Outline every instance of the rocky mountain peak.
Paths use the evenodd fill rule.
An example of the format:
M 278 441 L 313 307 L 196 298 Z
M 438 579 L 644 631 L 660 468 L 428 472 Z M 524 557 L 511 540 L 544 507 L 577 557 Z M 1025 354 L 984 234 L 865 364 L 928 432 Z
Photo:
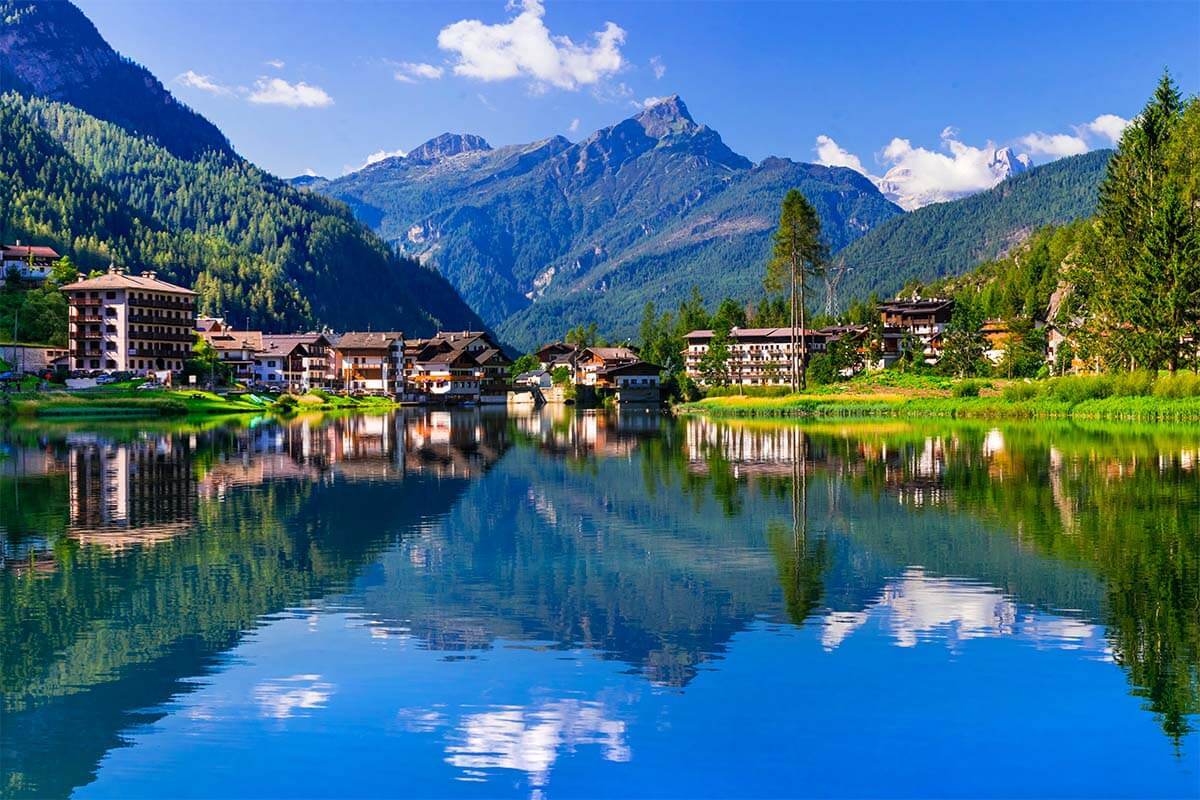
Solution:
M 677 94 L 654 101 L 632 118 L 643 128 L 648 137 L 661 138 L 670 134 L 690 132 L 698 127 L 681 98 Z
M 1015 154 L 1010 147 L 1003 147 L 995 150 L 988 165 L 993 175 L 1000 179 L 1006 178 L 1026 171 L 1032 167 L 1031 158 L 1026 154 Z
M 425 161 L 433 161 L 467 152 L 480 151 L 487 151 L 492 149 L 489 143 L 481 137 L 471 134 L 454 134 L 446 132 L 427 141 L 408 153 L 407 158 Z

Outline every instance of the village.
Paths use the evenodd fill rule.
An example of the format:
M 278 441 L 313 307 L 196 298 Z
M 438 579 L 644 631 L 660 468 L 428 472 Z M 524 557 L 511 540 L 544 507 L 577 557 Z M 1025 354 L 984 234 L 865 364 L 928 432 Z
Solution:
M 353 396 L 381 397 L 412 404 L 539 404 L 549 402 L 661 404 L 665 367 L 643 360 L 633 345 L 603 346 L 561 342 L 548 343 L 522 361 L 523 370 L 514 374 L 514 360 L 489 331 L 442 331 L 424 338 L 407 337 L 402 331 L 319 331 L 276 333 L 239 328 L 225 317 L 199 315 L 195 291 L 163 280 L 153 270 L 135 274 L 114 265 L 104 272 L 60 286 L 69 306 L 67 348 L 26 344 L 0 344 L 0 356 L 19 374 L 67 374 L 72 389 L 132 378 L 147 378 L 146 387 L 178 386 L 199 348 L 210 354 L 208 375 L 192 373 L 187 382 L 212 388 L 235 384 L 249 391 L 302 394 L 316 390 Z M 680 361 L 683 374 L 696 385 L 763 387 L 788 385 L 790 363 L 804 363 L 839 346 L 852 355 L 838 365 L 842 377 L 889 367 L 906 356 L 928 366 L 938 363 L 954 307 L 953 300 L 916 298 L 879 303 L 879 325 L 840 325 L 804 330 L 781 327 L 735 327 L 720 335 L 727 352 L 714 376 L 710 358 L 714 330 L 692 330 L 685 335 Z M 44 282 L 59 254 L 49 246 L 3 245 L 3 274 L 26 285 Z M 1000 363 L 1009 331 L 1000 320 L 987 320 L 981 329 L 989 362 Z M 1046 360 L 1053 364 L 1060 338 L 1050 331 Z

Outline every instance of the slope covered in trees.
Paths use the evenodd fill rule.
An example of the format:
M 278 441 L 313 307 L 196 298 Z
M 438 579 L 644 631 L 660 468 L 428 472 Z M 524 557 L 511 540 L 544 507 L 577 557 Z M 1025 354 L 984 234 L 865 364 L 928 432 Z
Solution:
M 3 237 L 49 242 L 85 268 L 101 267 L 111 259 L 135 269 L 159 269 L 167 278 L 197 288 L 204 311 L 219 312 L 274 331 L 326 324 L 334 327 L 391 326 L 424 333 L 439 324 L 458 327 L 479 322 L 439 275 L 409 260 L 396 257 L 380 240 L 356 222 L 342 204 L 295 190 L 237 157 L 212 151 L 195 160 L 178 158 L 153 141 L 133 136 L 72 106 L 9 94 L 0 101 L 0 136 L 17 146 L 4 147 L 2 215 Z
M 1005 180 L 992 189 L 964 199 L 931 205 L 884 223 L 848 246 L 838 255 L 849 269 L 842 285 L 844 296 L 864 297 L 873 292 L 884 297 L 895 295 L 908 282 L 927 282 L 962 274 L 975 265 L 1000 257 L 1044 225 L 1063 224 L 1092 214 L 1096 207 L 1098 192 L 1111 151 L 1104 150 L 1058 160 Z

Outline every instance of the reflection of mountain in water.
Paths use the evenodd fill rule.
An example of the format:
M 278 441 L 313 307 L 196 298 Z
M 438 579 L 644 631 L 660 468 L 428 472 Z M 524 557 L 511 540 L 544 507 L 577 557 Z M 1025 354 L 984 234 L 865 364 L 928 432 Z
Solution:
M 162 705 L 266 618 L 335 594 L 339 605 L 360 608 L 377 635 L 411 637 L 429 648 L 465 655 L 505 638 L 584 648 L 629 664 L 654 683 L 685 690 L 700 669 L 720 658 L 734 635 L 760 619 L 818 625 L 820 646 L 836 651 L 866 626 L 877 625 L 900 647 L 936 642 L 955 649 L 980 637 L 1014 637 L 1036 647 L 1071 649 L 1120 663 L 1170 735 L 1180 736 L 1198 705 L 1196 447 L 1171 440 L 1018 428 L 1001 432 L 969 427 L 729 425 L 640 414 L 549 413 L 515 418 L 477 412 L 421 412 L 367 417 L 319 417 L 164 434 L 13 434 L 0 470 L 0 520 L 7 569 L 0 571 L 0 614 L 5 722 L 1 762 L 13 791 L 65 794 L 85 781 L 129 725 L 163 714 Z M 410 709 L 406 725 L 454 726 L 448 754 L 463 770 L 514 765 L 538 780 L 558 747 L 594 743 L 615 760 L 628 752 L 621 723 L 590 700 L 548 700 L 539 707 L 490 709 L 447 723 L 434 708 Z M 303 709 L 324 690 L 298 679 L 263 696 L 280 709 Z

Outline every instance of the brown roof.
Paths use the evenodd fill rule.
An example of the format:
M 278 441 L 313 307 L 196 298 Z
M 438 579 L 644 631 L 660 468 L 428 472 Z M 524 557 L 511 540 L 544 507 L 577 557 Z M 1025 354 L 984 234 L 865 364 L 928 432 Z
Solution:
M 264 350 L 264 335 L 258 331 L 241 331 L 223 330 L 219 332 L 209 331 L 201 331 L 200 333 L 216 350 L 240 350 L 247 349 L 257 352 Z
M 764 338 L 786 340 L 790 339 L 792 329 L 787 327 L 765 328 L 742 328 L 734 327 L 729 334 L 730 338 L 736 340 L 740 338 Z M 701 329 L 686 333 L 684 339 L 711 339 L 714 332 L 710 329 Z M 803 329 L 804 335 L 809 338 L 826 335 L 824 331 L 809 329 Z M 799 333 L 803 330 L 796 327 L 795 332 Z
M 15 245 L 6 245 L 0 246 L 5 258 L 20 257 L 27 258 L 31 256 L 38 258 L 49 258 L 56 259 L 60 256 L 53 248 L 45 246 Z
M 638 355 L 632 350 L 626 347 L 588 347 L 583 352 L 584 356 L 589 353 L 599 358 L 604 361 L 634 361 L 639 359 Z
M 60 287 L 62 291 L 67 292 L 79 290 L 106 289 L 129 289 L 161 292 L 196 296 L 195 291 L 160 280 L 153 273 L 145 272 L 138 276 L 117 272 L 110 272 L 94 278 L 86 279 Z
M 403 334 L 399 332 L 348 332 L 342 334 L 335 345 L 338 350 L 357 349 L 387 349 L 397 340 L 403 341 Z
M 613 376 L 623 374 L 646 375 L 658 375 L 663 369 L 658 365 L 639 360 L 633 362 L 625 363 L 606 368 L 601 373 L 606 376 Z

